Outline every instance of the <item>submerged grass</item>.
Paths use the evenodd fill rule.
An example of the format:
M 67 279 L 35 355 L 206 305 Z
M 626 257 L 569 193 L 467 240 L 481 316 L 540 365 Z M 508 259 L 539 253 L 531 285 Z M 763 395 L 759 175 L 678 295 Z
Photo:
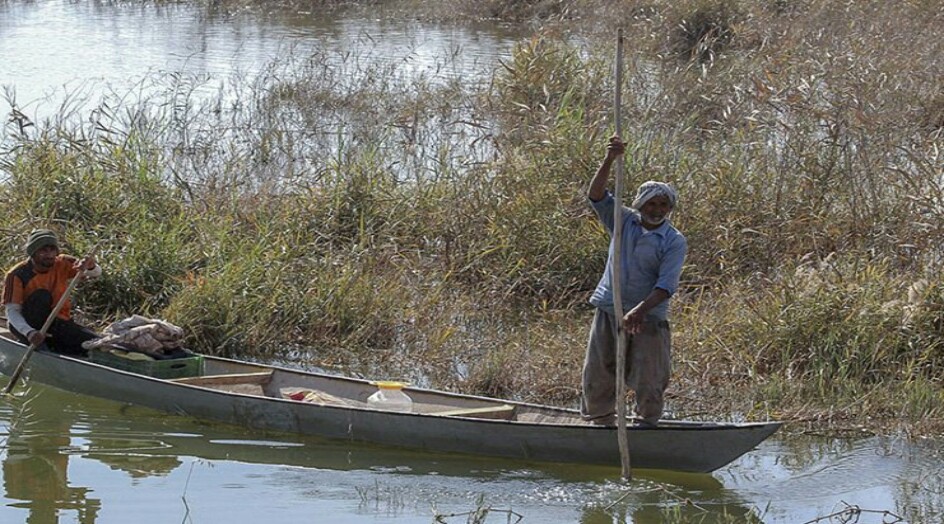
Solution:
M 624 103 L 628 188 L 653 177 L 675 183 L 683 196 L 674 218 L 692 247 L 675 308 L 676 373 L 669 401 L 676 414 L 789 419 L 857 424 L 866 416 L 909 421 L 916 432 L 941 430 L 944 287 L 939 276 L 944 254 L 944 132 L 940 121 L 944 9 L 927 2 L 858 2 L 852 5 L 810 0 L 802 11 L 782 2 L 691 2 L 558 2 L 544 29 L 521 41 L 489 78 L 469 83 L 412 75 L 364 57 L 290 51 L 258 75 L 235 77 L 212 95 L 206 78 L 154 75 L 136 97 L 121 93 L 82 113 L 33 123 L 15 102 L 0 154 L 5 181 L 0 186 L 0 257 L 12 265 L 29 228 L 48 225 L 64 235 L 68 251 L 81 252 L 100 242 L 106 275 L 77 298 L 87 318 L 103 324 L 132 312 L 161 316 L 186 328 L 195 350 L 254 359 L 289 358 L 376 377 L 384 375 L 459 391 L 575 405 L 590 309 L 584 302 L 603 268 L 606 238 L 584 202 L 585 187 L 610 132 L 611 41 L 616 22 L 626 28 L 629 45 Z M 517 13 L 538 13 L 541 3 L 522 2 Z

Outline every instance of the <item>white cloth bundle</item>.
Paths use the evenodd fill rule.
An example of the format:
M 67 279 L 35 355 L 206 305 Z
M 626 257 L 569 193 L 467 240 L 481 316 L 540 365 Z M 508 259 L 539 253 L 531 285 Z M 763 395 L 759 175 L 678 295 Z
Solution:
M 180 348 L 184 337 L 183 329 L 163 320 L 151 319 L 136 315 L 114 323 L 105 328 L 103 337 L 82 343 L 85 349 L 93 349 L 109 347 L 121 347 L 140 351 L 156 353 Z

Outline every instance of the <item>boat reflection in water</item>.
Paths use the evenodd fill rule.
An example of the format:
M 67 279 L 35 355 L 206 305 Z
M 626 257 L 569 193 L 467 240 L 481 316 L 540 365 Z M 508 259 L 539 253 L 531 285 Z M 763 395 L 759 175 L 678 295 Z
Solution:
M 52 405 L 41 402 L 34 402 L 35 396 L 28 396 L 9 400 L 4 405 L 6 428 L 2 469 L 4 492 L 10 507 L 27 509 L 28 515 L 24 522 L 31 524 L 44 524 L 58 522 L 60 511 L 77 511 L 76 521 L 82 524 L 95 523 L 102 502 L 97 498 L 89 498 L 90 488 L 71 486 L 68 480 L 69 460 L 72 453 L 70 432 L 75 422 L 74 411 L 51 409 Z

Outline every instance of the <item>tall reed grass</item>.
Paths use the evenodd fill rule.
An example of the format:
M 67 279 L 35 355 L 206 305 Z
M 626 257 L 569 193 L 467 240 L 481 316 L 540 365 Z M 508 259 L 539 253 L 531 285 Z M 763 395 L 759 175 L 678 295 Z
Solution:
M 861 413 L 940 420 L 944 298 L 940 276 L 944 227 L 943 10 L 932 2 L 783 3 L 694 0 L 683 2 L 571 2 L 520 43 L 484 83 L 403 76 L 395 67 L 357 57 L 289 52 L 260 73 L 231 79 L 232 91 L 211 92 L 206 79 L 176 75 L 151 78 L 146 95 L 92 108 L 78 118 L 36 123 L 16 112 L 6 130 L 0 164 L 8 178 L 0 187 L 1 257 L 12 265 L 29 228 L 42 225 L 57 228 L 78 253 L 102 240 L 106 276 L 78 298 L 88 317 L 103 323 L 132 312 L 162 316 L 185 327 L 198 351 L 260 359 L 289 358 L 363 374 L 393 376 L 450 389 L 574 405 L 579 393 L 579 368 L 590 311 L 584 302 L 603 268 L 606 237 L 591 217 L 583 195 L 611 130 L 612 36 L 621 25 L 630 41 L 624 93 L 628 188 L 654 177 L 674 183 L 682 194 L 673 222 L 688 236 L 691 248 L 682 288 L 675 298 L 676 374 L 670 400 L 681 415 L 706 408 L 755 416 L 845 409 L 851 419 Z

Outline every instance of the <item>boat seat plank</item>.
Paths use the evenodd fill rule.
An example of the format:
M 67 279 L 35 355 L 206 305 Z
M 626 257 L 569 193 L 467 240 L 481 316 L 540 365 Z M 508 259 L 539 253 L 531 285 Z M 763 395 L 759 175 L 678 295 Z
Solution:
M 469 417 L 485 419 L 495 419 L 510 420 L 514 414 L 515 407 L 506 403 L 501 405 L 459 409 L 455 409 L 444 411 L 431 412 L 431 414 L 442 416 L 452 416 Z
M 274 371 L 270 371 L 247 373 L 242 373 L 215 375 L 210 375 L 194 377 L 185 377 L 170 380 L 174 382 L 192 385 L 209 387 L 231 385 L 264 385 L 270 382 Z

